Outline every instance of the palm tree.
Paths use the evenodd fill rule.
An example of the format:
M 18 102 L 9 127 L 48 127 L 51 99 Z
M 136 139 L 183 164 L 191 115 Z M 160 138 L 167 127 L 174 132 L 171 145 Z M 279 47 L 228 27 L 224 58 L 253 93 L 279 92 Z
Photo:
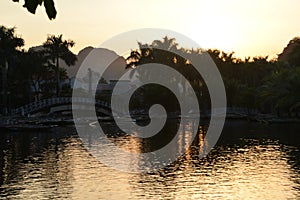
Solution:
M 46 41 L 43 45 L 49 53 L 49 55 L 56 67 L 56 96 L 59 96 L 60 89 L 59 60 L 60 59 L 62 59 L 69 66 L 74 65 L 77 59 L 76 55 L 72 53 L 69 49 L 75 45 L 74 41 L 70 40 L 64 40 L 62 39 L 62 35 L 54 36 L 56 35 L 49 35 Z
M 262 86 L 260 94 L 262 98 L 262 103 L 272 103 L 278 115 L 283 111 L 289 114 L 294 111 L 298 109 L 300 100 L 300 94 L 299 90 L 300 86 L 300 69 L 296 68 L 292 68 L 288 69 L 285 69 L 278 71 L 272 73 L 266 80 L 265 84 Z
M 0 26 L 0 65 L 2 69 L 2 97 L 3 110 L 6 114 L 8 110 L 7 105 L 8 84 L 8 79 L 7 81 L 9 69 L 12 62 L 16 56 L 19 49 L 21 47 L 24 45 L 24 40 L 21 38 L 15 35 L 15 28 L 7 28 L 3 26 Z
M 164 40 L 154 40 L 152 43 L 152 47 L 162 49 L 168 51 L 176 51 L 178 46 L 178 43 L 176 43 L 176 39 L 174 38 L 170 38 L 167 36 L 166 36 L 162 39 Z

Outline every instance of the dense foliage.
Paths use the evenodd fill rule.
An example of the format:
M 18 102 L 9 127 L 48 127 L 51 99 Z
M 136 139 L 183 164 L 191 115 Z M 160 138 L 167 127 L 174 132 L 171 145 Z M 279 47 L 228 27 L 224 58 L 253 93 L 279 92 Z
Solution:
M 235 57 L 233 52 L 228 53 L 215 49 L 210 49 L 206 51 L 202 49 L 190 49 L 180 48 L 175 39 L 165 37 L 161 40 L 156 40 L 149 44 L 138 43 L 140 49 L 132 50 L 127 59 L 127 68 L 134 68 L 133 72 L 137 72 L 140 79 L 147 79 L 147 71 L 139 71 L 139 66 L 143 64 L 152 63 L 159 63 L 174 68 L 188 80 L 196 93 L 202 108 L 210 108 L 210 101 L 208 91 L 206 85 L 201 76 L 194 68 L 191 64 L 191 60 L 202 56 L 205 52 L 209 54 L 216 64 L 222 76 L 225 86 L 227 97 L 227 102 L 229 107 L 239 107 L 264 113 L 272 113 L 282 116 L 295 116 L 299 117 L 300 105 L 300 38 L 293 38 L 277 59 L 269 60 L 268 57 L 258 57 L 241 59 Z M 29 49 L 28 51 L 21 49 L 24 44 L 24 40 L 15 33 L 15 28 L 8 28 L 0 26 L 0 86 L 2 98 L 0 99 L 1 113 L 8 113 L 10 108 L 16 107 L 39 99 L 62 95 L 70 95 L 70 88 L 61 88 L 60 82 L 67 79 L 67 74 L 65 69 L 60 68 L 59 63 L 59 59 L 64 60 L 67 65 L 74 65 L 76 57 L 69 49 L 74 45 L 74 41 L 70 40 L 63 40 L 62 35 L 55 36 L 50 34 L 41 46 Z M 150 88 L 146 87 L 142 88 L 135 93 L 136 104 L 144 106 L 153 101 L 157 101 L 157 97 L 161 97 L 162 103 L 169 101 L 170 92 L 165 89 L 156 85 Z M 182 79 L 176 80 L 169 77 L 165 77 L 178 84 L 178 90 L 189 93 Z M 171 110 L 176 110 L 179 103 L 175 101 L 174 104 L 170 103 L 167 104 Z M 179 52 L 185 55 L 183 58 L 177 54 Z
M 74 65 L 77 58 L 69 49 L 71 47 L 76 43 L 70 40 L 63 40 L 61 35 L 57 36 L 51 35 L 48 36 L 46 41 L 42 46 L 31 48 L 27 51 L 21 48 L 24 44 L 24 40 L 15 34 L 15 28 L 7 28 L 3 26 L 0 26 L 0 69 L 1 74 L 0 79 L 0 88 L 2 97 L 0 101 L 1 113 L 8 113 L 10 109 L 42 98 L 46 98 L 60 95 L 60 89 L 67 89 L 65 88 L 61 88 L 60 80 L 64 80 L 68 79 L 67 74 L 65 69 L 59 67 L 59 58 L 63 60 L 68 65 Z
M 23 7 L 25 7 L 30 13 L 35 14 L 37 7 L 42 5 L 43 4 L 45 8 L 47 15 L 50 20 L 55 19 L 57 13 L 54 2 L 53 0 L 25 0 Z M 19 0 L 12 0 L 15 2 L 19 2 Z
M 130 56 L 127 58 L 128 66 L 138 71 L 140 65 L 153 62 L 167 65 L 177 70 L 185 76 L 193 86 L 198 96 L 201 105 L 205 108 L 209 108 L 209 95 L 204 82 L 197 74 L 189 62 L 181 57 L 168 51 L 170 48 L 174 52 L 180 52 L 187 55 L 184 57 L 192 58 L 208 52 L 216 64 L 222 76 L 225 86 L 227 98 L 227 103 L 229 107 L 241 107 L 250 110 L 266 113 L 275 113 L 281 115 L 297 116 L 300 108 L 300 72 L 300 45 L 292 49 L 286 48 L 282 54 L 286 55 L 288 50 L 287 60 L 275 59 L 277 60 L 268 60 L 268 57 L 258 57 L 241 59 L 234 56 L 234 52 L 228 53 L 215 49 L 210 49 L 206 51 L 202 49 L 189 49 L 179 48 L 174 38 L 169 38 L 165 37 L 162 41 L 156 40 L 149 44 L 138 43 L 140 49 L 132 50 Z M 290 42 L 300 44 L 300 39 L 294 39 Z M 142 78 L 147 75 L 139 73 Z M 146 101 L 151 97 L 145 96 Z M 156 93 L 162 95 L 160 91 Z M 150 94 L 154 94 L 153 90 Z

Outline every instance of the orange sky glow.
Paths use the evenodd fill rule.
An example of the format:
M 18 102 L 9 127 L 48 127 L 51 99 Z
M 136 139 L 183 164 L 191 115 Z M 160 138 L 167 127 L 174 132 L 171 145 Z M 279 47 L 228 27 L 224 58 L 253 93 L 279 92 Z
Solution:
M 39 45 L 45 41 L 48 34 L 63 34 L 65 39 L 73 39 L 76 43 L 75 47 L 72 49 L 75 53 L 87 46 L 92 46 L 96 47 L 109 38 L 120 33 L 134 29 L 143 28 L 160 28 L 173 30 L 189 37 L 205 48 L 217 48 L 228 52 L 232 51 L 236 52 L 236 56 L 243 58 L 247 56 L 255 56 L 259 55 L 264 56 L 269 55 L 273 57 L 282 52 L 283 49 L 292 38 L 300 35 L 300 12 L 297 11 L 300 6 L 300 1 L 296 0 L 285 1 L 283 0 L 251 0 L 242 1 L 234 0 L 223 1 L 221 0 L 210 1 L 198 0 L 191 0 L 181 1 L 177 0 L 151 1 L 139 1 L 135 0 L 121 1 L 86 0 L 84 1 L 64 0 L 62 1 L 54 0 L 58 13 L 56 19 L 51 21 L 47 18 L 45 11 L 43 7 L 38 7 L 36 15 L 33 15 L 25 10 L 22 6 L 23 2 L 15 3 L 10 0 L 2 0 L 0 4 L 0 14 L 1 24 L 10 27 L 17 26 L 17 34 L 21 35 L 25 40 L 26 44 L 25 48 Z

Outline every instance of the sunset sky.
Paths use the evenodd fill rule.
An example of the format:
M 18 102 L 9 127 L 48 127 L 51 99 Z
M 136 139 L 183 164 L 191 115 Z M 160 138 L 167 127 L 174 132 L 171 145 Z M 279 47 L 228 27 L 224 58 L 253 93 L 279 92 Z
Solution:
M 205 48 L 217 48 L 226 51 L 235 51 L 236 55 L 240 57 L 262 55 L 275 55 L 281 52 L 287 44 L 289 40 L 296 36 L 300 36 L 300 14 L 299 10 L 300 4 L 300 0 L 247 0 L 243 1 L 237 0 L 218 1 L 206 0 L 187 0 L 183 1 L 175 0 L 165 0 L 141 1 L 133 0 L 121 1 L 113 0 L 109 1 L 99 0 L 55 0 L 56 8 L 58 12 L 56 19 L 51 21 L 47 18 L 44 7 L 38 7 L 36 15 L 33 15 L 22 7 L 23 1 L 19 3 L 15 3 L 10 0 L 1 0 L 0 5 L 0 14 L 1 24 L 8 27 L 17 26 L 17 33 L 24 38 L 26 43 L 26 48 L 33 46 L 39 45 L 46 40 L 47 34 L 63 34 L 65 38 L 73 39 L 76 43 L 75 47 L 72 50 L 76 53 L 83 48 L 90 45 L 95 47 L 99 45 L 104 41 L 117 34 L 134 29 L 143 28 L 161 28 L 173 30 L 183 34 L 198 42 L 199 45 Z

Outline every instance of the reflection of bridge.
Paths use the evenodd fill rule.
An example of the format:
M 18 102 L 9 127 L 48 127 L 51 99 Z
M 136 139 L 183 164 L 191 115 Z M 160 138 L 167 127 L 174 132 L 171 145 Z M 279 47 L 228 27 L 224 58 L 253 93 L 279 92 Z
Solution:
M 59 98 L 42 99 L 44 100 L 37 101 L 12 110 L 12 114 L 18 115 L 18 114 L 22 115 L 26 115 L 36 113 L 45 109 L 63 105 L 67 105 L 69 106 L 62 108 L 66 110 L 71 110 L 72 108 L 72 97 L 57 97 Z M 109 103 L 97 100 L 90 98 L 78 97 L 74 97 L 73 100 L 73 104 L 74 104 L 76 108 L 81 109 L 83 110 L 87 108 L 91 108 L 91 105 L 95 105 L 97 112 L 99 112 L 110 115 L 109 109 L 110 110 L 111 109 Z

